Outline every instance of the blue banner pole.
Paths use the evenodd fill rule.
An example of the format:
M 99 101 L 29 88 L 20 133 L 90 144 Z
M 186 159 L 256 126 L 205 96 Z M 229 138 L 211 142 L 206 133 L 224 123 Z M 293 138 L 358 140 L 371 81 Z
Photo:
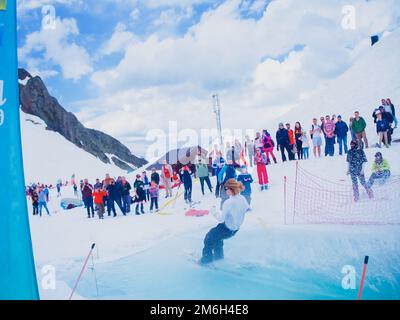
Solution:
M 18 78 L 16 6 L 16 0 L 0 0 L 0 152 L 0 278 L 0 300 L 39 300 L 38 288 L 30 232 L 23 168 L 19 106 Z

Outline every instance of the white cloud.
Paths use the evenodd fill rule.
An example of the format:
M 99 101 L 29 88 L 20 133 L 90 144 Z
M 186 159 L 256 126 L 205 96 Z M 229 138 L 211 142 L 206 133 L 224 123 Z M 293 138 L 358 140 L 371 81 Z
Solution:
M 100 51 L 101 56 L 102 55 L 108 55 L 119 52 L 123 52 L 129 44 L 133 44 L 136 42 L 136 38 L 134 34 L 126 30 L 126 26 L 122 23 L 118 23 L 111 38 L 110 38 Z
M 70 39 L 79 36 L 79 30 L 75 19 L 56 19 L 56 29 L 44 29 L 27 35 L 25 43 L 23 47 L 19 49 L 20 60 L 30 65 L 32 57 L 40 56 L 40 58 L 35 58 L 40 61 L 40 65 L 53 66 L 57 66 L 61 69 L 63 77 L 67 79 L 77 80 L 93 71 L 91 59 L 87 51 L 76 43 Z
M 91 78 L 92 83 L 98 91 L 98 99 L 81 102 L 81 106 L 94 107 L 102 114 L 88 118 L 86 124 L 106 131 L 119 137 L 141 136 L 151 128 L 166 128 L 169 119 L 177 119 L 182 127 L 189 126 L 195 128 L 213 128 L 215 121 L 211 109 L 211 95 L 217 91 L 221 94 L 224 127 L 239 128 L 259 128 L 272 119 L 277 119 L 286 111 L 292 108 L 327 81 L 340 75 L 359 57 L 369 49 L 369 35 L 395 27 L 400 13 L 400 4 L 395 0 L 378 0 L 366 2 L 361 0 L 318 1 L 314 0 L 286 0 L 272 1 L 260 20 L 244 19 L 241 15 L 241 0 L 232 0 L 204 13 L 199 23 L 191 27 L 185 35 L 178 37 L 161 37 L 156 33 L 146 38 L 124 46 L 124 56 L 116 66 L 94 72 Z M 352 4 L 356 7 L 357 19 L 357 30 L 344 30 L 340 24 L 343 19 L 342 6 Z M 167 2 L 184 7 L 197 1 L 148 1 L 147 6 L 161 6 Z M 253 2 L 253 9 L 262 10 L 261 1 Z M 302 51 L 292 50 L 297 45 L 301 45 Z

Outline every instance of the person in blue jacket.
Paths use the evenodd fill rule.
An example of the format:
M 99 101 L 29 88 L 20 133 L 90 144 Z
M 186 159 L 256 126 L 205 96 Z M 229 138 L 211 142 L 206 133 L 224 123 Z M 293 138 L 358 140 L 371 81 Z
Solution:
M 221 207 L 221 209 L 224 203 L 229 197 L 226 192 L 224 186 L 227 181 L 231 179 L 237 179 L 236 168 L 235 170 L 234 164 L 232 160 L 228 160 L 222 168 L 218 175 L 218 180 L 220 185 L 220 189 Z
M 348 152 L 348 142 L 347 135 L 348 137 L 349 128 L 345 121 L 343 121 L 341 116 L 340 115 L 337 117 L 337 121 L 335 125 L 335 134 L 337 137 L 337 141 L 339 145 L 339 155 L 343 155 L 343 148 L 346 155 Z
M 222 155 L 222 151 L 218 151 L 215 159 L 212 165 L 213 173 L 216 177 L 217 182 L 216 187 L 215 194 L 216 198 L 219 198 L 220 194 L 220 184 L 218 176 L 222 169 L 225 165 L 225 160 Z
M 241 192 L 241 195 L 245 197 L 249 205 L 251 205 L 251 196 L 252 192 L 251 185 L 254 181 L 252 175 L 248 173 L 247 168 L 246 166 L 242 166 L 241 169 L 241 173 L 238 177 L 237 181 L 242 183 L 245 189 Z
M 281 151 L 282 159 L 283 162 L 287 161 L 287 158 L 285 154 L 285 150 L 287 151 L 289 160 L 294 160 L 294 155 L 291 149 L 290 144 L 289 132 L 285 128 L 283 123 L 279 123 L 279 128 L 276 134 L 277 148 L 278 151 Z

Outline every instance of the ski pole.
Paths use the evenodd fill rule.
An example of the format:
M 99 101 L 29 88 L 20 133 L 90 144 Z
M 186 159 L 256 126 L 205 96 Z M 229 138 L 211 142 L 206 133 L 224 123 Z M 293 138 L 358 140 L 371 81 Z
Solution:
M 69 300 L 71 300 L 76 289 L 79 283 L 83 273 L 85 269 L 90 257 L 92 254 L 94 247 L 95 249 L 96 244 L 94 242 L 91 246 L 90 252 L 89 253 L 85 261 L 80 273 L 73 289 L 69 297 Z
M 361 281 L 360 288 L 358 296 L 358 300 L 361 300 L 362 296 L 363 289 L 365 280 L 366 272 L 369 259 L 369 256 L 365 256 L 364 263 L 364 265 L 362 277 Z

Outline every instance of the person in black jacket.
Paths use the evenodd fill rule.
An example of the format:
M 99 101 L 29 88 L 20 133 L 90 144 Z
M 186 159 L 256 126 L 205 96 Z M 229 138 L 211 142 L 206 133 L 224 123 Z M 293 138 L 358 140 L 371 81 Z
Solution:
M 151 170 L 152 170 L 151 178 L 151 182 L 155 182 L 159 187 L 160 181 L 160 175 L 157 173 L 156 168 L 153 167 Z
M 372 200 L 373 196 L 373 191 L 368 185 L 365 178 L 364 169 L 364 165 L 367 161 L 367 158 L 365 152 L 359 144 L 357 140 L 353 140 L 351 143 L 351 148 L 347 155 L 348 169 L 347 174 L 351 177 L 353 188 L 354 201 L 357 202 L 359 201 L 360 197 L 358 185 L 358 180 L 360 180 L 361 185 L 364 187 L 368 195 Z
M 82 199 L 84 203 L 87 210 L 88 218 L 94 218 L 94 205 L 93 198 L 92 194 L 94 189 L 92 185 L 90 183 L 89 185 L 88 179 L 85 179 L 81 185 L 81 187 Z
M 277 148 L 278 151 L 281 151 L 282 156 L 282 160 L 283 162 L 287 161 L 286 155 L 285 154 L 285 150 L 286 150 L 288 154 L 289 160 L 294 160 L 294 155 L 290 147 L 290 140 L 288 130 L 286 129 L 285 128 L 283 123 L 279 123 L 279 128 L 276 134 Z
M 190 170 L 189 166 L 184 166 L 180 172 L 180 179 L 183 183 L 184 185 L 184 199 L 187 204 L 191 204 L 192 202 L 192 173 Z
M 114 180 L 111 180 L 109 185 L 108 185 L 106 189 L 108 193 L 107 204 L 107 208 L 108 216 L 110 216 L 112 211 L 115 218 L 117 216 L 115 207 L 115 203 L 118 203 L 117 204 L 124 215 L 126 215 L 126 214 L 123 209 L 122 204 L 120 201 L 121 195 L 122 193 L 120 187 L 121 189 L 121 184 L 117 184 Z
M 132 199 L 130 195 L 131 186 L 129 182 L 126 179 L 126 177 L 122 177 L 121 179 L 122 197 L 122 206 L 124 210 L 125 214 L 127 214 L 131 212 L 131 205 Z
M 348 152 L 348 142 L 347 138 L 349 130 L 349 128 L 347 124 L 343 121 L 341 116 L 340 115 L 337 117 L 337 121 L 335 125 L 335 135 L 337 136 L 337 140 L 339 145 L 339 154 L 343 156 L 343 148 L 346 155 Z

